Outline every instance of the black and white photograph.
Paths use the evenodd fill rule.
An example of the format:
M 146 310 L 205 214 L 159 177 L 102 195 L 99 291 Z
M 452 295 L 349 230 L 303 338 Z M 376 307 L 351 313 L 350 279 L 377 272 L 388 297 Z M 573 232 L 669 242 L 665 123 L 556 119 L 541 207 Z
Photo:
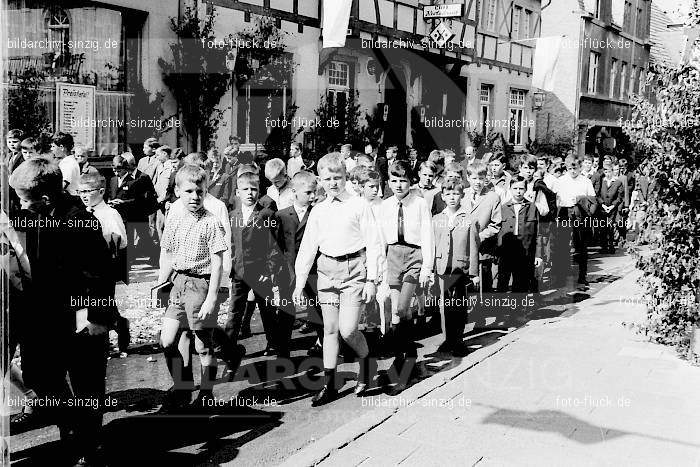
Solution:
M 0 439 L 0 466 L 437 466 L 700 466 L 700 0 L 0 0 Z

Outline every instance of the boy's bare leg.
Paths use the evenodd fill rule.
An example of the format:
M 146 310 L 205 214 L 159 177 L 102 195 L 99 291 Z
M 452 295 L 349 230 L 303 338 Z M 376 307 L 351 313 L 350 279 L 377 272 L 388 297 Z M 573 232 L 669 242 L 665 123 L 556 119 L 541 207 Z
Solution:
M 195 348 L 200 358 L 201 370 L 200 392 L 198 397 L 199 403 L 206 409 L 214 406 L 206 402 L 213 397 L 213 387 L 216 381 L 217 371 L 217 360 L 214 354 L 211 329 L 194 330 L 195 337 L 194 338 Z
M 394 360 L 392 365 L 397 371 L 399 375 L 399 380 L 395 387 L 391 391 L 390 395 L 396 395 L 403 391 L 406 387 L 415 363 L 417 355 L 415 346 L 413 342 L 413 337 L 410 306 L 412 298 L 417 286 L 415 283 L 404 282 L 400 288 L 392 288 L 392 325 Z M 408 373 L 403 368 L 410 370 Z
M 336 304 L 321 304 L 321 308 L 323 317 L 324 333 L 323 347 L 324 385 L 322 389 L 312 399 L 312 406 L 319 406 L 330 402 L 336 398 L 338 391 L 336 377 L 336 371 L 339 348 L 339 306 Z
M 365 337 L 358 329 L 358 325 L 363 306 L 357 307 L 343 307 L 342 311 L 339 315 L 339 322 L 338 326 L 340 335 L 344 340 L 356 353 L 360 358 L 364 358 L 369 354 L 367 343 Z
M 339 307 L 336 305 L 321 304 L 323 319 L 324 332 L 323 351 L 323 364 L 326 369 L 336 368 L 339 351 Z
M 161 343 L 166 361 L 167 366 L 174 383 L 173 387 L 178 396 L 172 395 L 175 397 L 184 397 L 183 391 L 191 391 L 193 387 L 192 369 L 191 364 L 186 366 L 184 358 L 180 350 L 181 338 L 181 334 L 185 334 L 181 328 L 181 324 L 178 320 L 170 318 L 164 318 L 161 333 Z M 189 353 L 189 342 L 187 342 L 187 349 L 185 353 Z M 185 345 L 184 340 L 181 344 Z

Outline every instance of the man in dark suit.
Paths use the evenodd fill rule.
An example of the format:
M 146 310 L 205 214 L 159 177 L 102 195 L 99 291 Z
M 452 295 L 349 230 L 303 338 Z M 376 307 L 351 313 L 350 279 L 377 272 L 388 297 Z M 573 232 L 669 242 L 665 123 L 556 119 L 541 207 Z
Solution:
M 235 345 L 238 340 L 243 322 L 248 294 L 252 290 L 259 308 L 263 325 L 267 340 L 267 346 L 264 355 L 273 355 L 275 346 L 279 346 L 278 331 L 276 327 L 276 314 L 274 306 L 274 282 L 280 283 L 279 275 L 283 272 L 281 255 L 275 237 L 276 221 L 273 211 L 258 204 L 259 185 L 258 174 L 246 173 L 238 177 L 237 201 L 231 214 L 232 238 L 232 289 L 228 321 L 226 325 L 226 333 Z
M 290 302 L 296 279 L 294 266 L 304 233 L 311 206 L 316 198 L 317 183 L 314 175 L 304 170 L 296 174 L 291 183 L 294 196 L 294 205 L 276 212 L 277 220 L 276 238 L 284 258 L 287 275 L 283 278 L 290 281 L 280 282 L 281 298 Z M 319 341 L 309 350 L 310 355 L 320 354 L 323 340 L 323 325 L 320 308 L 316 295 L 316 284 L 310 279 L 303 291 L 309 300 L 308 311 L 308 318 L 309 326 L 316 334 Z M 294 320 L 294 314 L 284 313 L 289 310 L 281 309 L 279 323 L 281 337 L 288 343 L 290 339 Z M 315 263 L 308 277 L 316 279 Z
M 409 172 L 410 180 L 412 185 L 418 183 L 419 179 L 418 174 L 420 166 L 420 161 L 418 161 L 418 154 L 416 149 L 412 148 L 409 151 L 408 157 L 410 169 L 410 174 Z
M 497 288 L 498 292 L 507 292 L 511 276 L 513 280 L 512 291 L 516 293 L 531 292 L 534 281 L 534 274 L 535 268 L 541 260 L 537 254 L 537 231 L 539 214 L 534 202 L 529 201 L 525 197 L 527 182 L 525 178 L 519 175 L 513 178 L 510 189 L 511 199 L 502 205 L 502 221 L 501 228 L 498 234 L 498 273 Z
M 624 203 L 625 189 L 623 181 L 613 175 L 612 165 L 608 164 L 603 166 L 604 175 L 598 187 L 596 194 L 596 198 L 600 208 L 597 212 L 601 227 L 600 231 L 601 235 L 601 253 L 614 253 L 615 249 L 614 244 L 614 233 L 618 210 Z
M 134 260 L 135 247 L 147 254 L 153 259 L 157 260 L 158 256 L 155 245 L 149 235 L 149 216 L 155 212 L 158 204 L 156 192 L 150 177 L 133 168 L 133 165 L 122 156 L 114 156 L 112 166 L 116 176 L 112 181 L 110 188 L 109 204 L 119 212 L 127 228 L 128 247 L 133 250 L 129 256 L 130 262 Z

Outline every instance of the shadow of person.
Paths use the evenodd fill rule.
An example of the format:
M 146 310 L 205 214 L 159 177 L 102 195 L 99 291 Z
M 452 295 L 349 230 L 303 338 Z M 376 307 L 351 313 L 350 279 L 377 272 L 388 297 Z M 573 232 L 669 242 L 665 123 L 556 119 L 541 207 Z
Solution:
M 277 411 L 263 411 L 244 405 L 238 405 L 228 400 L 222 400 L 214 409 L 205 414 L 198 414 L 193 411 L 175 415 L 154 414 L 133 416 L 114 420 L 105 425 L 103 433 L 103 441 L 104 453 L 111 465 L 147 465 L 154 464 L 177 465 L 211 465 L 212 459 L 216 459 L 216 464 L 233 461 L 237 455 L 241 446 L 281 425 L 282 413 Z

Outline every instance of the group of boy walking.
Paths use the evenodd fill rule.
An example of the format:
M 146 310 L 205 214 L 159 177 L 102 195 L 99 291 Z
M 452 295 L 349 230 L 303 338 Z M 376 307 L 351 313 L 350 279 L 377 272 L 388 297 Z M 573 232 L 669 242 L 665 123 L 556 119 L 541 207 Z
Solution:
M 430 294 L 436 293 L 444 341 L 439 350 L 455 356 L 466 356 L 462 334 L 476 293 L 537 292 L 545 265 L 551 265 L 550 282 L 567 277 L 572 242 L 579 267 L 578 285 L 586 286 L 587 242 L 582 219 L 590 215 L 590 204 L 602 203 L 607 214 L 615 204 L 606 193 L 597 195 L 590 180 L 580 175 L 581 161 L 568 157 L 565 174 L 558 178 L 549 172 L 548 157 L 523 156 L 516 176 L 505 171 L 503 156 L 478 161 L 470 150 L 459 160 L 453 152 L 433 151 L 426 161 L 399 159 L 393 147 L 381 156 L 369 144 L 364 154 L 330 153 L 317 160 L 315 175 L 295 142 L 288 163 L 273 158 L 265 164 L 264 175 L 271 185 L 262 196 L 259 165 L 242 157 L 222 161 L 217 153 L 192 154 L 160 171 L 163 189 L 157 193 L 155 205 L 168 207 L 153 219 L 160 237 L 159 284 L 170 284 L 171 288 L 160 335 L 167 366 L 174 383 L 162 410 L 174 412 L 189 404 L 195 387 L 191 354 L 192 344 L 200 359 L 201 375 L 196 406 L 204 410 L 213 407 L 213 388 L 217 380 L 217 355 L 226 362 L 225 376 L 232 381 L 247 350 L 238 342 L 247 336 L 252 302 L 258 307 L 268 345 L 263 354 L 289 359 L 295 316 L 304 309 L 322 355 L 323 387 L 311 399 L 314 407 L 336 400 L 343 384 L 336 371 L 342 347 L 351 349 L 360 366 L 354 393 L 363 397 L 376 383 L 378 354 L 359 329 L 360 322 L 378 314 L 384 351 L 394 358 L 389 372 L 391 396 L 401 393 L 416 374 L 417 341 L 422 314 L 414 324 L 415 304 L 422 311 Z M 113 302 L 122 249 L 133 242 L 117 209 L 105 203 L 106 179 L 95 170 L 79 174 L 74 192 L 82 202 L 71 195 L 63 168 L 48 157 L 30 157 L 5 170 L 20 209 L 12 213 L 4 234 L 8 240 L 20 231 L 24 240 L 9 245 L 31 265 L 31 272 L 23 270 L 17 310 L 42 309 L 51 320 L 50 332 L 25 332 L 25 316 L 18 313 L 14 344 L 20 343 L 26 383 L 38 396 L 89 397 L 103 398 L 108 330 L 117 327 L 120 316 Z M 85 423 L 61 417 L 61 433 L 92 453 L 101 419 L 99 408 L 84 409 Z M 52 365 L 49 371 L 34 359 L 47 358 L 49 348 L 65 339 L 87 357 L 67 365 Z M 229 298 L 228 319 L 222 330 L 217 324 L 218 308 Z M 122 171 L 123 156 L 116 156 L 114 166 L 119 186 L 129 174 Z M 610 189 L 607 175 L 599 186 Z M 46 294 L 31 294 L 32 290 L 52 291 Z M 68 373 L 72 387 L 63 386 Z M 74 312 L 87 309 L 86 317 Z M 58 307 L 62 313 L 48 313 Z

